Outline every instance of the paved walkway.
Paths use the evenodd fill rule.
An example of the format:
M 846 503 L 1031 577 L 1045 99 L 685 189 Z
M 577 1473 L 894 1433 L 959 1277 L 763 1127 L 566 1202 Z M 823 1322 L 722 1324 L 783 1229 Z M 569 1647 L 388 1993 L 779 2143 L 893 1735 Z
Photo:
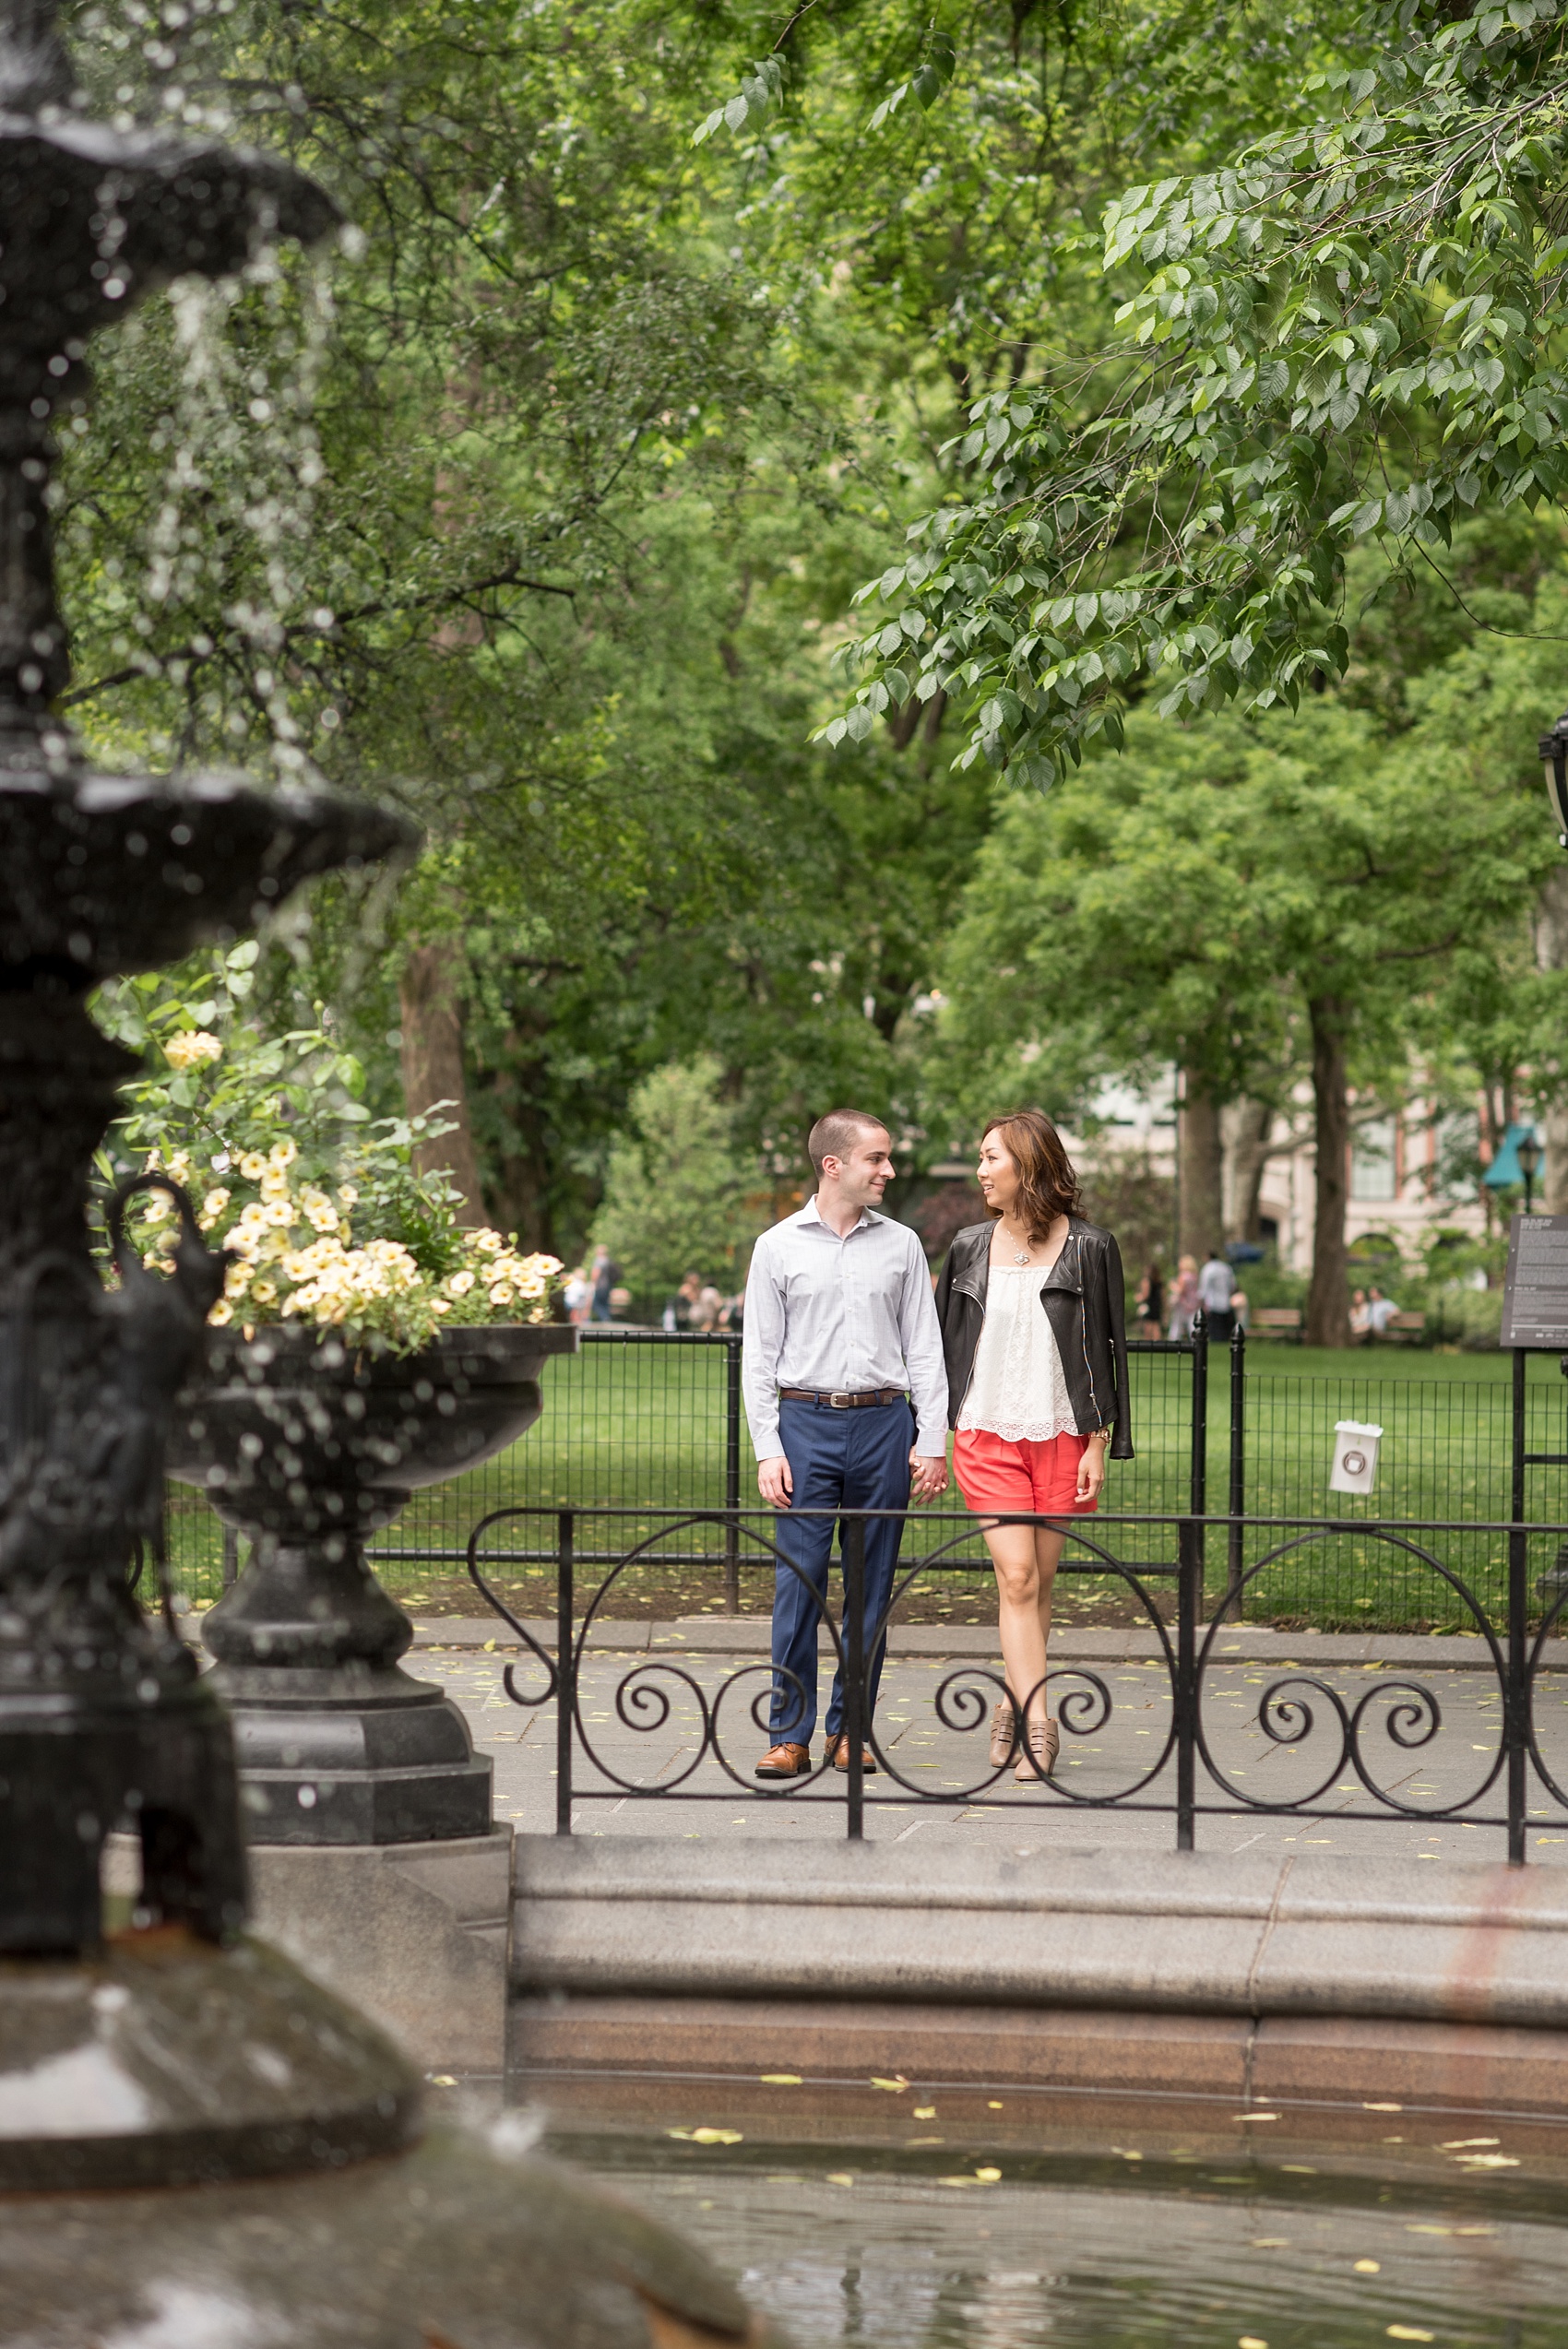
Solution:
M 1464 1800 L 1502 1822 L 1502 1781 L 1480 1794 L 1498 1757 L 1502 1694 L 1478 1641 L 1223 1633 L 1205 1684 L 1204 1726 L 1215 1775 L 1199 1764 L 1199 1805 L 1232 1797 L 1237 1811 L 1198 1819 L 1199 1849 L 1252 1854 L 1497 1859 L 1506 1856 L 1503 1827 L 1363 1813 L 1379 1809 L 1345 1755 L 1341 1718 L 1360 1717 L 1361 1762 L 1383 1792 L 1420 1815 Z M 992 1634 L 911 1628 L 897 1641 L 884 1677 L 878 1734 L 906 1788 L 883 1774 L 868 1782 L 868 1839 L 974 1844 L 999 1850 L 1173 1849 L 1173 1759 L 1141 1791 L 1157 1809 L 1079 1807 L 1132 1789 L 1158 1764 L 1170 1726 L 1170 1685 L 1164 1664 L 1127 1651 L 1151 1635 L 1079 1631 L 1052 1642 L 1053 1704 L 1063 1712 L 1061 1790 L 1015 1787 L 1010 1775 L 986 1790 L 984 1733 L 967 1725 L 988 1714 L 997 1689 L 983 1674 Z M 762 1627 L 743 1618 L 713 1622 L 606 1626 L 616 1645 L 591 1652 L 584 1669 L 581 1712 L 600 1765 L 579 1749 L 574 1765 L 576 1833 L 684 1839 L 843 1837 L 842 1782 L 828 1778 L 788 1791 L 770 1791 L 750 1774 L 765 1743 L 749 1713 L 767 1683 Z M 494 1757 L 496 1816 L 535 1833 L 554 1827 L 555 1709 L 520 1710 L 505 1695 L 502 1668 L 510 1661 L 523 1691 L 543 1685 L 538 1667 L 514 1648 L 488 1647 L 489 1626 L 427 1625 L 411 1667 L 446 1687 L 468 1716 L 476 1745 Z M 1556 1655 L 1537 1691 L 1537 1730 L 1547 1763 L 1568 1786 L 1568 1680 Z M 1568 1860 L 1568 1814 L 1536 1780 L 1530 1788 L 1529 1860 Z M 716 1708 L 720 1744 L 735 1776 L 702 1750 L 702 1702 Z M 1249 1813 L 1246 1799 L 1310 1801 L 1320 1815 Z M 905 1643 L 919 1637 L 948 1652 L 911 1654 Z M 1267 1733 L 1260 1717 L 1266 1691 L 1277 1685 Z M 680 1780 L 683 1800 L 660 1796 Z

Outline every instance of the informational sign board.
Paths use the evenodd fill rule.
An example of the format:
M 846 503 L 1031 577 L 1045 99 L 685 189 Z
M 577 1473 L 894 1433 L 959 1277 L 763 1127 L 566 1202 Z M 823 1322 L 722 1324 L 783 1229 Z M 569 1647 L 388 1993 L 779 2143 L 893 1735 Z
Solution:
M 1515 1215 L 1511 1221 L 1501 1341 L 1501 1347 L 1568 1351 L 1568 1216 Z

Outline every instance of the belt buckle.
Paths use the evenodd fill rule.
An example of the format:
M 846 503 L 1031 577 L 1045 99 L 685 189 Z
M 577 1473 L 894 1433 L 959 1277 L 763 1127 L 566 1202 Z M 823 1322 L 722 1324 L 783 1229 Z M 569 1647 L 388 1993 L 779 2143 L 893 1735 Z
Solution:
M 853 1399 L 848 1393 L 830 1393 L 827 1398 L 830 1407 L 837 1409 L 851 1407 Z

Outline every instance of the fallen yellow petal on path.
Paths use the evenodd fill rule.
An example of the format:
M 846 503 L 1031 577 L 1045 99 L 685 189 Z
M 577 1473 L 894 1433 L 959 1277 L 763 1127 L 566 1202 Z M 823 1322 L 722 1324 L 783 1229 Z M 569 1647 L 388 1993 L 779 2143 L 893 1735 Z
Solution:
M 999 2168 L 986 2166 L 977 2168 L 974 2174 L 979 2182 L 991 2183 L 1000 2181 L 1003 2174 Z
M 852 2187 L 854 2183 L 853 2175 L 849 2173 L 829 2173 L 826 2177 L 826 2182 L 843 2187 Z
M 1443 2141 L 1441 2150 L 1455 2151 L 1473 2147 L 1496 2147 L 1502 2141 L 1494 2136 Z
M 802 2075 L 785 2072 L 776 2072 L 759 2076 L 763 2084 L 778 2084 L 794 2085 L 802 2084 Z
M 903 2093 L 909 2087 L 909 2080 L 901 2076 L 887 2078 L 873 2075 L 869 2083 L 877 2089 L 892 2093 Z
M 732 2144 L 743 2141 L 743 2133 L 738 2130 L 718 2129 L 710 2127 L 699 2127 L 692 2130 L 674 2128 L 667 2130 L 666 2134 L 672 2139 L 707 2145 L 717 2144 Z
M 1261 2337 L 1250 2335 L 1239 2336 L 1238 2349 L 1268 2349 L 1268 2343 Z
M 1432 2343 L 1436 2337 L 1431 2331 L 1419 2328 L 1391 2323 L 1386 2329 L 1386 2337 L 1396 2340 L 1422 2343 Z
M 1381 2263 L 1372 2260 L 1364 2259 L 1354 2261 L 1354 2271 L 1359 2273 L 1375 2274 L 1381 2272 Z
M 913 2109 L 913 2117 L 919 2119 L 930 2119 L 937 2117 L 936 2107 L 932 2106 L 923 2106 Z

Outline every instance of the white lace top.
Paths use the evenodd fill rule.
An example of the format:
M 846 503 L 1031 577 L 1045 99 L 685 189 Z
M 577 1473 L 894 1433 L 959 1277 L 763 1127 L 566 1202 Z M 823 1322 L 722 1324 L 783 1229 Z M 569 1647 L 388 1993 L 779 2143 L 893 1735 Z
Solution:
M 1044 1269 L 1039 1265 L 1011 1266 L 991 1263 L 985 1316 L 978 1344 L 971 1379 L 957 1423 L 959 1430 L 988 1430 L 1010 1441 L 1047 1441 L 1063 1432 L 1077 1431 L 1055 1335 L 1039 1299 Z

